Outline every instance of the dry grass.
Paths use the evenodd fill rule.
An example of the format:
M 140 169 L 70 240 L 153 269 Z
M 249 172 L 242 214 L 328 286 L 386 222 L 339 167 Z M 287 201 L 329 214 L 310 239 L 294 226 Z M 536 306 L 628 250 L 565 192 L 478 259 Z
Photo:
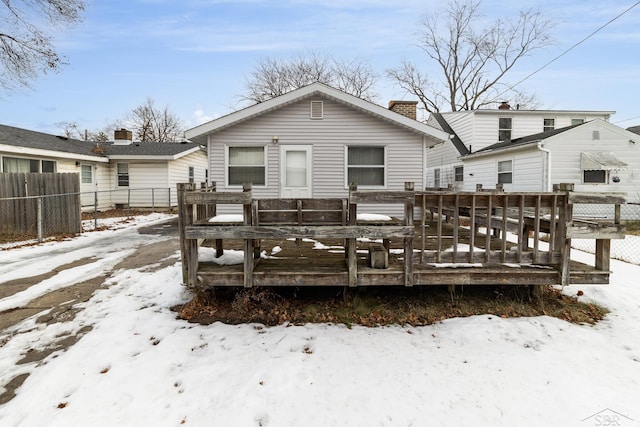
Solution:
M 179 313 L 180 318 L 199 323 L 208 324 L 218 321 L 231 324 L 248 323 L 259 323 L 270 326 L 279 324 L 332 323 L 350 326 L 356 324 L 367 326 L 398 325 L 428 325 L 448 318 L 490 314 L 504 318 L 515 317 L 547 315 L 575 323 L 595 323 L 607 315 L 607 310 L 597 305 L 582 302 L 578 296 L 570 297 L 551 287 L 545 287 L 541 295 L 534 296 L 528 287 L 456 287 L 455 293 L 444 287 L 399 288 L 395 287 L 363 288 L 286 288 L 218 289 L 214 291 L 202 292 L 187 304 L 175 308 Z
M 640 236 L 640 221 L 629 221 L 624 223 L 625 227 L 626 234 Z

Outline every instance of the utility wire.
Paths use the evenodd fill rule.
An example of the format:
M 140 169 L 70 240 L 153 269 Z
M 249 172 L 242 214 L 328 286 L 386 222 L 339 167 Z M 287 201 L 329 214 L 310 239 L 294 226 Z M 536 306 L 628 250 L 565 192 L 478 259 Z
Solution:
M 637 2 L 601 26 L 584 38 L 567 49 L 559 55 L 554 58 L 513 85 L 509 88 L 500 93 L 497 97 L 499 97 L 508 91 L 511 90 L 542 70 L 568 53 L 572 50 L 586 41 L 592 37 L 606 27 L 627 13 L 632 9 L 639 5 L 640 5 L 640 1 Z

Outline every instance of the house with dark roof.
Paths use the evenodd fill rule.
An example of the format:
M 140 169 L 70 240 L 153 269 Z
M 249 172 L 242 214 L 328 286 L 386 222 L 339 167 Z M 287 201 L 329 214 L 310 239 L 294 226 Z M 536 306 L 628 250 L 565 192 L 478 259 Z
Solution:
M 640 174 L 640 136 L 634 133 L 609 123 L 608 118 L 614 112 L 602 111 L 527 111 L 506 109 L 438 114 L 432 114 L 431 121 L 453 135 L 449 141 L 427 152 L 428 176 L 435 187 L 446 187 L 452 185 L 459 190 L 474 191 L 479 183 L 484 188 L 495 188 L 495 184 L 502 184 L 505 191 L 551 191 L 554 184 L 573 183 L 576 191 L 595 192 L 626 192 L 628 201 L 639 202 Z M 453 143 L 457 138 L 462 144 Z M 440 176 L 440 182 L 433 182 Z
M 347 197 L 350 183 L 355 182 L 362 189 L 403 190 L 405 181 L 413 181 L 417 190 L 425 185 L 425 154 L 428 147 L 444 142 L 448 137 L 448 133 L 416 120 L 416 101 L 391 101 L 388 109 L 320 83 L 314 83 L 283 95 L 229 114 L 186 131 L 187 138 L 198 143 L 208 145 L 210 178 L 220 190 L 240 190 L 244 182 L 252 182 L 253 195 L 268 198 Z
M 201 145 L 193 143 L 167 143 L 133 142 L 131 132 L 125 129 L 115 130 L 114 141 L 106 143 L 83 141 L 4 125 L 0 125 L 0 173 L 25 172 L 54 173 L 70 172 L 79 173 L 83 206 L 93 208 L 97 200 L 98 208 L 103 209 L 123 205 L 140 208 L 173 206 L 177 204 L 176 186 L 178 182 L 202 182 L 207 180 L 207 164 L 206 153 Z

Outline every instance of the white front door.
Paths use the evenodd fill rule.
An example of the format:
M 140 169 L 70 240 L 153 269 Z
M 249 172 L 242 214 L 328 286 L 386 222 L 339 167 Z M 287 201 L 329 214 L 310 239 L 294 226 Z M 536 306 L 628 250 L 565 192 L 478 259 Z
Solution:
M 281 162 L 281 198 L 308 198 L 312 197 L 312 146 L 308 145 L 292 145 L 288 146 L 284 145 L 280 146 Z

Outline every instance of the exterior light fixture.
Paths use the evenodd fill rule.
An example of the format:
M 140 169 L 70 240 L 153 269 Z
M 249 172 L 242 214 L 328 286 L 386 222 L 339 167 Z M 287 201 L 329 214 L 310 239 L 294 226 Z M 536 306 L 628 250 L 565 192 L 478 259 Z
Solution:
M 272 139 L 272 143 L 277 144 L 278 142 L 278 136 L 273 136 Z

